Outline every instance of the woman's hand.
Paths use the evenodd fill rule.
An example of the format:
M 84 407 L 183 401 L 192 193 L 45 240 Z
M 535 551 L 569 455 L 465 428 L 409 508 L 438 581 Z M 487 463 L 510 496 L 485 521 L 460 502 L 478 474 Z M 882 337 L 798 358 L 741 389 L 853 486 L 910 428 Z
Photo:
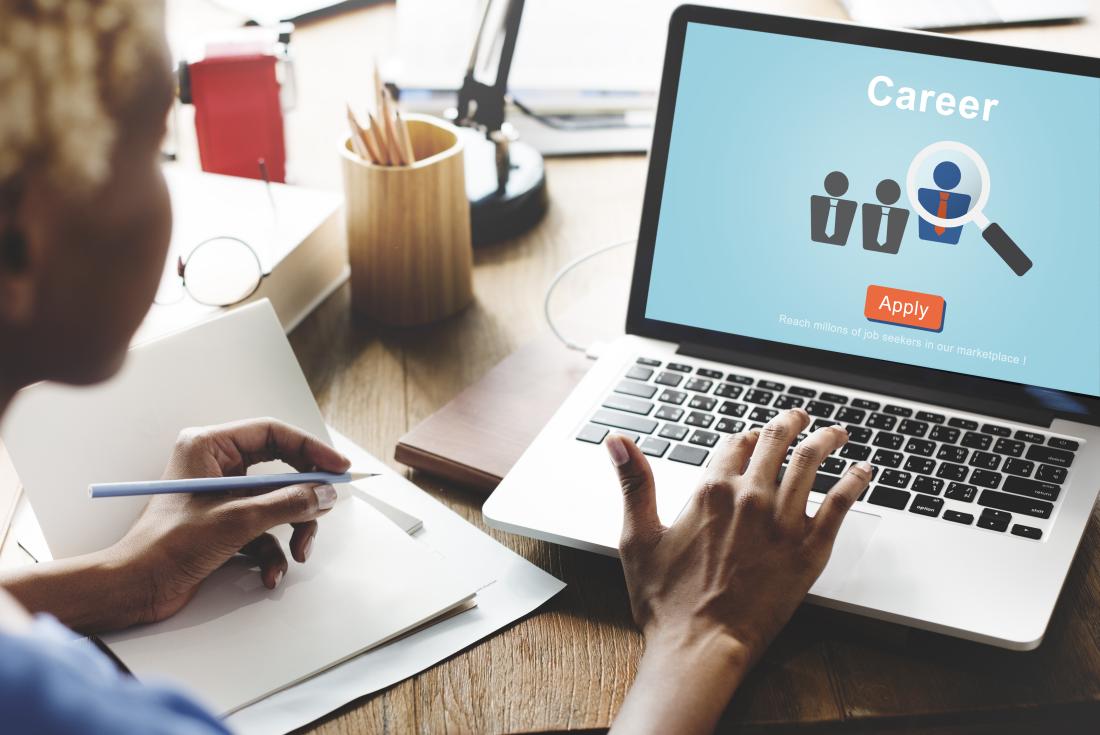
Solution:
M 180 494 L 153 496 L 135 524 L 119 542 L 99 552 L 19 569 L 0 579 L 1 584 L 31 612 L 50 612 L 70 627 L 87 632 L 99 632 L 163 620 L 181 609 L 194 595 L 203 579 L 239 552 L 256 560 L 265 586 L 275 588 L 289 568 L 287 558 L 277 539 L 266 531 L 285 523 L 294 527 L 289 549 L 298 563 L 307 561 L 318 529 L 316 520 L 336 503 L 336 490 L 330 485 L 297 485 L 255 494 Z M 241 475 L 253 464 L 280 459 L 300 471 L 346 472 L 351 462 L 316 438 L 283 423 L 268 418 L 182 431 L 164 475 L 164 479 Z
M 112 549 L 130 570 L 137 588 L 139 622 L 154 622 L 173 615 L 192 598 L 203 579 L 239 552 L 251 557 L 258 563 L 263 583 L 269 588 L 276 588 L 289 568 L 287 558 L 278 540 L 267 530 L 288 523 L 295 527 L 289 545 L 292 556 L 299 564 L 307 562 L 318 530 L 317 518 L 328 512 L 336 502 L 336 490 L 330 485 L 295 485 L 261 493 L 230 496 L 215 494 L 177 494 L 153 496 L 128 534 Z M 243 475 L 253 464 L 281 459 L 299 471 L 345 472 L 351 464 L 348 459 L 316 438 L 281 422 L 265 419 L 183 430 L 162 478 L 173 479 Z
M 611 435 L 606 443 L 621 480 L 624 502 L 624 519 L 620 549 L 634 617 L 646 636 L 647 648 L 636 681 L 615 724 L 625 731 L 710 732 L 741 679 L 789 619 L 826 564 L 845 514 L 871 481 L 871 466 L 864 462 L 853 465 L 827 494 L 814 518 L 805 513 L 813 481 L 823 459 L 847 442 L 847 434 L 841 427 L 820 428 L 795 447 L 782 481 L 776 480 L 787 451 L 811 419 L 798 409 L 778 414 L 763 430 L 732 435 L 716 450 L 699 488 L 673 526 L 664 527 L 657 516 L 653 474 L 645 457 L 630 441 Z

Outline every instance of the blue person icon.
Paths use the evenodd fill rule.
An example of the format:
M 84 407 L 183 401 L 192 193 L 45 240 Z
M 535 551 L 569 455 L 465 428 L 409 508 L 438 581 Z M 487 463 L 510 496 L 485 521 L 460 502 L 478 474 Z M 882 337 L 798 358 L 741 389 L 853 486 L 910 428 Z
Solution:
M 951 191 L 960 183 L 962 174 L 958 165 L 951 161 L 942 161 L 933 169 L 933 180 L 937 188 L 919 188 L 918 199 L 921 208 L 928 214 L 944 219 L 952 219 L 963 216 L 969 209 L 972 198 L 968 195 Z M 958 243 L 962 227 L 945 227 L 930 224 L 922 217 L 919 224 L 919 238 L 927 241 L 954 244 Z

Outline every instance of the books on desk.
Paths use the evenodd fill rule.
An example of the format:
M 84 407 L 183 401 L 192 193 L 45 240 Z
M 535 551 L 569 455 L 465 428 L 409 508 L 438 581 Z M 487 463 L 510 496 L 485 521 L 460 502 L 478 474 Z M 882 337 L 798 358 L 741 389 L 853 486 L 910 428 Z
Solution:
M 186 257 L 202 242 L 219 236 L 241 239 L 256 252 L 265 275 L 256 291 L 244 304 L 269 299 L 287 333 L 349 277 L 345 230 L 342 215 L 342 196 L 338 193 L 190 170 L 172 164 L 164 167 L 172 203 L 174 229 L 159 293 L 133 340 L 136 345 L 223 314 L 227 309 L 199 304 L 186 295 L 175 267 L 179 257 Z

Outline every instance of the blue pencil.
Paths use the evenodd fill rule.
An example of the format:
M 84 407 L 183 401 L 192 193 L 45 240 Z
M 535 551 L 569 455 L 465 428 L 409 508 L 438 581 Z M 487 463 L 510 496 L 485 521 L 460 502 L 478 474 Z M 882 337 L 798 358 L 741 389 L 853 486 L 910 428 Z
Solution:
M 203 493 L 236 491 L 269 490 L 296 484 L 341 484 L 377 476 L 379 473 L 361 473 L 349 472 L 341 474 L 322 472 L 306 472 L 263 475 L 219 477 L 172 480 L 93 484 L 89 486 L 89 494 L 91 498 L 123 497 L 178 493 Z

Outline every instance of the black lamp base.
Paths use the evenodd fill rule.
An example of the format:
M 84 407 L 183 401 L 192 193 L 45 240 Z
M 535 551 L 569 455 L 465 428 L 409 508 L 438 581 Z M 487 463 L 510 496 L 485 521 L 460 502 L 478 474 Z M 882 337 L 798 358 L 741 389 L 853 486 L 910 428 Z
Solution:
M 512 142 L 509 147 L 511 166 L 507 183 L 502 191 L 498 185 L 496 163 L 496 146 L 482 133 L 473 129 L 460 127 L 459 131 L 465 144 L 465 168 L 467 192 L 471 208 L 472 241 L 475 246 L 492 243 L 513 237 L 529 229 L 539 222 L 547 210 L 548 204 L 544 164 L 541 154 L 531 146 L 520 141 Z

